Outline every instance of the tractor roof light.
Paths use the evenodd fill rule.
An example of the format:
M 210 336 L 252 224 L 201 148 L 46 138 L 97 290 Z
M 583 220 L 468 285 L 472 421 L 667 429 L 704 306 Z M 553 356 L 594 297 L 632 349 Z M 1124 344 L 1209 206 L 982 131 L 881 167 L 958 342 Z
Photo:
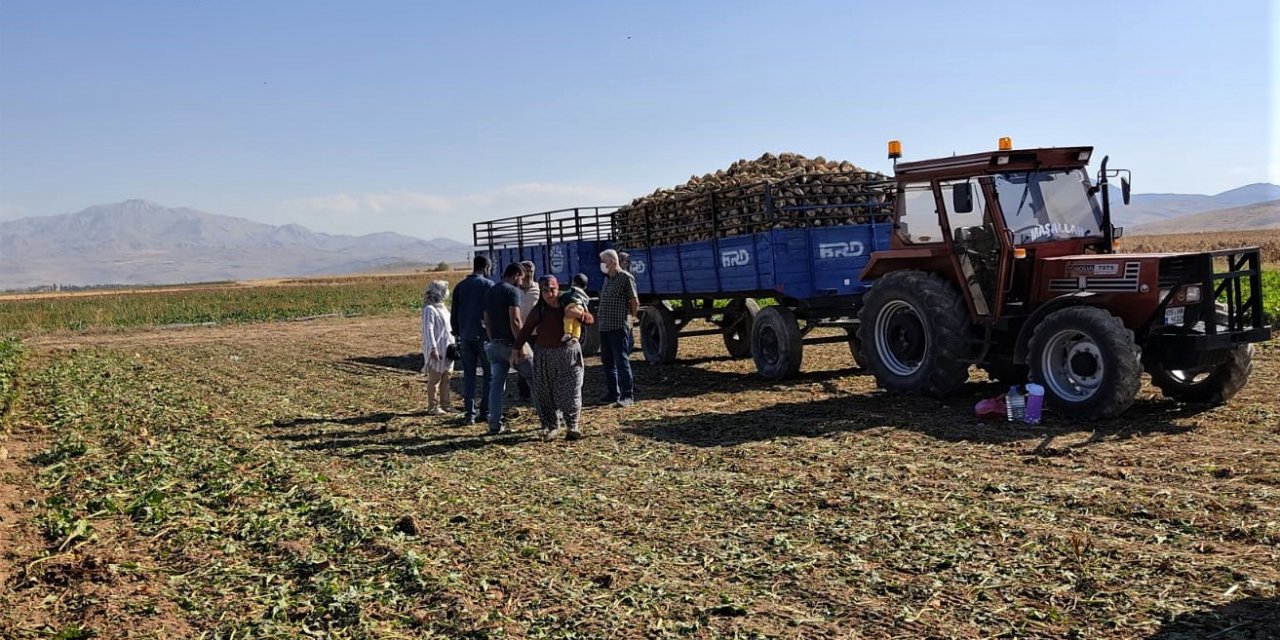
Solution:
M 1013 149 L 1013 146 L 1011 137 L 1000 137 L 998 141 L 998 151 L 1009 151 Z
M 1091 155 L 1091 150 L 1082 150 L 1078 155 L 1078 161 L 1084 163 L 1089 162 Z
M 1010 159 L 1008 155 L 1001 155 L 996 157 L 996 165 L 1006 165 L 1009 163 Z
M 888 149 L 888 159 L 899 159 L 902 155 L 901 141 L 897 140 L 890 140 L 887 145 Z

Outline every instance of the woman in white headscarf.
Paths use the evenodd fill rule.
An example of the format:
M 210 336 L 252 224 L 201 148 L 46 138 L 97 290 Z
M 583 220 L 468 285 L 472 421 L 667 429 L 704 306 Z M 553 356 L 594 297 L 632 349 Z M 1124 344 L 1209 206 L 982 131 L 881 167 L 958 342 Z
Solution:
M 449 312 L 443 303 L 448 294 L 448 283 L 444 281 L 434 281 L 429 284 L 424 292 L 421 318 L 424 362 L 422 372 L 427 375 L 427 414 L 443 415 L 452 411 L 449 389 L 449 382 L 453 364 L 447 356 L 448 347 L 455 342 L 450 330 Z

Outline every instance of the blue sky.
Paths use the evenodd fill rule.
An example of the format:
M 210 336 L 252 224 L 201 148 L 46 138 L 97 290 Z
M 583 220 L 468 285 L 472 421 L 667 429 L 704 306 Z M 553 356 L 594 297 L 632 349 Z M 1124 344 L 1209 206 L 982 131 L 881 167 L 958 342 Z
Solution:
M 0 1 L 0 219 L 71 212 L 96 204 L 135 198 L 333 233 L 394 232 L 469 240 L 472 221 L 561 207 L 617 203 L 766 152 L 794 151 L 889 172 L 884 142 L 901 138 L 907 160 L 985 150 L 1006 134 L 1020 147 L 1091 144 L 1134 173 L 1135 192 L 1214 193 L 1255 182 L 1280 182 L 1279 10 L 1268 0 L 1137 2 L 644 2 L 243 2 L 224 0 L 66 2 Z

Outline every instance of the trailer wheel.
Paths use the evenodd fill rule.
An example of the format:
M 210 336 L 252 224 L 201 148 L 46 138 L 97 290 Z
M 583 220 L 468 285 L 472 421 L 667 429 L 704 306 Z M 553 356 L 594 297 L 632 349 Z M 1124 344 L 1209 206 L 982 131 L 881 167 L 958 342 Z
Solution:
M 969 367 L 967 362 L 969 318 L 964 301 L 956 289 L 937 275 L 915 270 L 893 271 L 877 280 L 865 295 L 863 307 L 859 313 L 862 363 L 875 377 L 878 385 L 892 392 L 942 396 L 968 381 Z
M 864 370 L 868 369 L 862 355 L 862 340 L 859 333 L 861 326 L 854 328 L 846 328 L 848 344 L 850 351 L 856 366 Z
M 640 333 L 642 351 L 647 362 L 654 364 L 669 364 L 675 362 L 678 346 L 678 332 L 676 327 L 674 314 L 670 306 L 665 301 L 660 301 L 655 304 L 647 306 L 641 310 Z
M 751 356 L 751 339 L 753 323 L 759 311 L 758 303 L 752 298 L 739 298 L 731 302 L 724 312 L 722 324 L 724 343 L 729 355 L 734 358 L 743 358 Z
M 584 357 L 598 356 L 601 345 L 600 333 L 597 324 L 593 323 L 588 325 L 583 325 L 582 330 L 582 337 L 580 341 L 580 346 Z
M 751 350 L 758 373 L 766 379 L 777 380 L 793 376 L 800 370 L 802 359 L 803 343 L 797 319 L 790 309 L 774 305 L 761 310 L 755 318 L 751 335 Z
M 1244 344 L 1232 348 L 1224 362 L 1199 369 L 1187 370 L 1167 370 L 1158 362 L 1148 363 L 1147 369 L 1151 376 L 1153 385 L 1160 389 L 1165 397 L 1184 402 L 1216 404 L 1225 403 L 1244 387 L 1252 371 L 1253 344 Z
M 1135 343 L 1132 331 L 1125 327 L 1121 320 L 1103 309 L 1087 306 L 1075 306 L 1055 311 L 1047 316 L 1035 327 L 1029 345 L 1031 377 L 1046 388 L 1046 402 L 1075 419 L 1110 418 L 1121 414 L 1135 401 L 1141 382 L 1140 350 Z

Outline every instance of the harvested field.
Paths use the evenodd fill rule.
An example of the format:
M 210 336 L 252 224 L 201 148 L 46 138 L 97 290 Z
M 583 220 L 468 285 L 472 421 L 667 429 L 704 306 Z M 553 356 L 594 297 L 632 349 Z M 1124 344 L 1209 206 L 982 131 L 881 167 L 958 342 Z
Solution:
M 512 433 L 495 438 L 423 413 L 416 314 L 157 331 L 32 335 L 24 344 L 19 396 L 5 425 L 9 460 L 0 462 L 0 637 L 231 637 L 670 638 L 919 638 L 924 637 L 1275 638 L 1280 599 L 1280 341 L 1259 345 L 1252 383 L 1228 406 L 1212 409 L 1165 402 L 1150 386 L 1122 419 L 1086 425 L 1052 413 L 1041 427 L 981 423 L 970 417 L 974 401 L 997 390 L 976 376 L 960 395 L 943 401 L 895 397 L 878 392 L 839 343 L 807 348 L 802 376 L 779 384 L 757 379 L 750 360 L 728 360 L 718 337 L 686 338 L 676 367 L 637 366 L 639 404 L 627 409 L 588 407 L 582 442 L 541 442 L 530 409 L 520 408 Z M 599 361 L 588 359 L 586 400 L 601 395 Z

